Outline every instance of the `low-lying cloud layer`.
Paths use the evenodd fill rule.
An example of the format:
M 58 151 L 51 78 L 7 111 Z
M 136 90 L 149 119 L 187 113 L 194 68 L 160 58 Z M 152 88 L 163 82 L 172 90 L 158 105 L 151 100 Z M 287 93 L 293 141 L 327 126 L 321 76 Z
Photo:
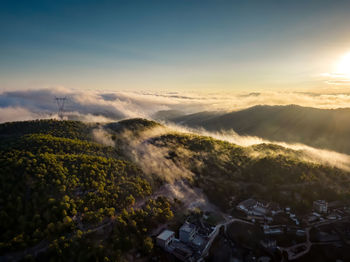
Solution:
M 202 111 L 230 111 L 237 110 L 260 104 L 277 105 L 298 104 L 302 106 L 309 106 L 323 108 L 329 108 L 350 107 L 350 93 L 330 93 L 326 94 L 291 92 L 271 92 L 261 93 L 257 92 L 243 94 L 221 93 L 213 94 L 168 92 L 164 93 L 136 92 L 116 92 L 80 90 L 75 90 L 63 88 L 9 91 L 0 93 L 0 122 L 53 118 L 57 118 L 57 106 L 55 102 L 55 97 L 67 97 L 65 114 L 69 119 L 73 119 L 90 122 L 107 122 L 136 117 L 152 118 L 152 115 L 161 110 L 179 110 L 185 113 L 192 113 Z M 346 169 L 350 168 L 350 160 L 348 156 L 324 150 L 319 150 L 303 145 L 293 145 L 277 142 L 271 142 L 294 149 L 306 151 L 311 158 Z M 233 132 L 217 133 L 211 133 L 204 130 L 190 130 L 171 125 L 171 129 L 187 132 L 192 132 L 210 136 L 244 146 L 262 143 L 272 143 L 257 137 L 241 136 Z M 143 150 L 151 154 L 152 149 L 144 146 Z M 100 130 L 96 133 L 96 137 L 103 137 Z M 144 151 L 141 155 L 147 155 Z
M 350 93 L 339 92 L 335 93 L 291 92 L 259 92 L 235 94 L 233 93 L 206 93 L 154 92 L 123 92 L 80 90 L 75 90 L 57 87 L 57 88 L 28 90 L 8 91 L 4 91 L 0 93 L 0 122 L 24 120 L 43 118 L 57 118 L 57 106 L 55 102 L 55 97 L 67 97 L 67 101 L 65 107 L 65 114 L 67 118 L 85 121 L 106 122 L 127 118 L 138 117 L 151 118 L 153 114 L 161 110 L 178 110 L 184 113 L 193 113 L 203 111 L 233 111 L 261 104 L 270 105 L 280 105 L 297 104 L 303 106 L 308 106 L 322 108 L 329 108 L 350 107 Z
M 242 136 L 236 133 L 232 129 L 231 131 L 213 132 L 209 132 L 203 129 L 192 129 L 180 126 L 169 124 L 166 125 L 172 130 L 177 130 L 178 132 L 198 134 L 211 137 L 245 147 L 260 144 L 272 144 L 279 145 L 283 147 L 298 151 L 302 151 L 304 156 L 304 160 L 327 165 L 339 168 L 350 172 L 350 155 L 340 153 L 333 151 L 311 147 L 303 144 L 293 144 L 268 140 L 253 136 Z M 251 152 L 256 154 L 257 157 L 263 157 L 260 152 L 255 152 Z

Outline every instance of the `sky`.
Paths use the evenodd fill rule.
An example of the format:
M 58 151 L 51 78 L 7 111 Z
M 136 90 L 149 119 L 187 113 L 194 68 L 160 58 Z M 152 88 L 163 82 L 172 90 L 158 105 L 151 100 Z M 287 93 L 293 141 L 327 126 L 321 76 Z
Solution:
M 61 87 L 80 90 L 143 91 L 147 90 L 199 92 L 204 91 L 255 91 L 318 90 L 322 92 L 350 88 L 350 72 L 346 70 L 350 63 L 350 59 L 341 62 L 344 56 L 350 52 L 350 1 L 329 0 L 289 1 L 253 1 L 196 0 L 156 1 L 150 0 L 136 1 L 93 1 L 61 0 L 33 1 L 1 0 L 0 8 L 0 90 L 7 91 Z

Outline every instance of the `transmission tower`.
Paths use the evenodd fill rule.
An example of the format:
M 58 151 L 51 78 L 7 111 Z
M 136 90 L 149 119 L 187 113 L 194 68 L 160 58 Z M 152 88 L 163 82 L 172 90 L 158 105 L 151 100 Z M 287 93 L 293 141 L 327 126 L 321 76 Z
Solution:
M 67 98 L 65 97 L 55 97 L 56 102 L 58 107 L 58 115 L 61 120 L 63 120 L 64 114 L 64 106 Z

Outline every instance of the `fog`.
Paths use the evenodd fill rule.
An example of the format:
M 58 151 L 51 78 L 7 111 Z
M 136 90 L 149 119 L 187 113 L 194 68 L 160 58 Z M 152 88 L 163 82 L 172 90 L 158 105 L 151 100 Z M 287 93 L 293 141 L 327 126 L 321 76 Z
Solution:
M 234 111 L 261 104 L 270 105 L 282 105 L 295 104 L 320 108 L 329 108 L 350 107 L 350 93 L 339 92 L 331 93 L 293 92 L 261 92 L 241 93 L 219 92 L 215 93 L 191 92 L 184 93 L 176 92 L 131 92 L 111 91 L 79 90 L 58 87 L 54 88 L 20 90 L 12 91 L 4 91 L 0 92 L 0 122 L 24 120 L 43 118 L 54 118 L 57 112 L 57 107 L 55 101 L 55 97 L 67 97 L 65 108 L 65 114 L 67 119 L 75 119 L 85 121 L 98 121 L 105 122 L 128 118 L 138 117 L 151 118 L 153 114 L 161 110 L 179 110 L 186 114 L 204 111 Z
M 273 144 L 277 145 L 294 150 L 303 152 L 303 160 L 317 163 L 321 163 L 327 165 L 350 171 L 350 155 L 344 154 L 333 151 L 322 149 L 315 148 L 302 144 L 292 144 L 281 142 L 275 141 L 271 141 L 257 137 L 253 136 L 243 136 L 239 135 L 231 129 L 230 131 L 212 132 L 207 131 L 204 129 L 199 129 L 189 128 L 169 123 L 165 123 L 169 129 L 174 130 L 178 132 L 185 133 L 200 134 L 198 135 L 208 136 L 216 139 L 226 141 L 238 145 L 245 147 L 260 144 Z M 263 153 L 254 151 L 253 150 L 252 155 L 256 157 L 264 157 Z
M 292 144 L 281 142 L 266 140 L 258 137 L 248 136 L 243 136 L 239 135 L 233 131 L 211 132 L 201 129 L 194 129 L 168 123 L 163 123 L 164 126 L 155 128 L 143 133 L 136 140 L 131 134 L 127 132 L 123 134 L 123 138 L 128 141 L 128 146 L 127 150 L 130 154 L 135 162 L 139 163 L 148 173 L 161 174 L 162 178 L 171 181 L 179 177 L 186 178 L 191 178 L 193 174 L 189 170 L 185 169 L 183 163 L 175 163 L 168 159 L 168 147 L 158 147 L 148 142 L 150 139 L 158 137 L 162 135 L 176 132 L 182 134 L 196 134 L 211 137 L 220 140 L 229 142 L 240 146 L 247 147 L 260 144 L 273 144 L 301 152 L 301 160 L 327 165 L 345 170 L 350 172 L 350 157 L 349 155 L 327 150 L 314 148 L 303 144 Z M 249 150 L 252 157 L 265 157 L 264 153 L 259 151 Z M 190 157 L 192 152 L 184 150 L 180 155 Z M 280 152 L 273 152 L 276 154 L 285 154 L 282 149 Z
M 4 91 L 0 93 L 0 122 L 53 118 L 57 118 L 57 110 L 54 97 L 67 97 L 65 112 L 65 118 L 90 122 L 110 122 L 126 118 L 141 117 L 150 119 L 152 115 L 160 110 L 180 110 L 185 113 L 192 113 L 207 110 L 222 110 L 231 111 L 259 104 L 281 105 L 294 103 L 304 106 L 309 106 L 325 108 L 350 107 L 350 94 L 344 93 L 335 93 L 331 94 L 290 92 L 243 93 L 239 94 L 227 93 L 216 93 L 206 94 L 202 93 L 154 92 L 121 92 L 85 90 L 76 90 L 59 87 L 47 89 L 33 89 L 13 91 Z M 228 132 L 208 132 L 202 129 L 187 129 L 183 127 L 167 124 L 167 129 L 200 134 L 231 142 L 243 146 L 265 143 L 272 143 L 296 150 L 304 151 L 308 161 L 313 161 L 325 163 L 349 170 L 350 164 L 350 159 L 348 155 L 314 148 L 300 144 L 290 144 L 265 140 L 257 137 L 247 136 L 241 136 L 232 131 Z M 150 172 L 164 173 L 164 177 L 172 177 L 168 170 L 190 178 L 192 174 L 178 166 L 164 157 L 165 152 L 160 151 L 145 141 L 150 138 L 159 134 L 160 130 L 152 130 L 153 133 L 143 134 L 146 136 L 130 142 L 133 148 L 130 152 L 134 159 L 145 164 L 142 166 Z M 106 136 L 101 130 L 97 130 L 95 134 L 97 140 L 106 145 L 111 145 Z M 190 154 L 190 152 L 183 152 L 183 154 Z M 124 139 L 128 139 L 127 133 Z
M 169 152 L 169 147 L 159 147 L 149 142 L 152 139 L 171 132 L 167 127 L 160 126 L 143 132 L 136 137 L 132 132 L 128 130 L 117 136 L 123 140 L 124 149 L 123 150 L 131 159 L 139 165 L 146 174 L 150 175 L 156 175 L 163 180 L 171 183 L 178 179 L 186 179 L 190 180 L 193 176 L 192 172 L 186 168 L 184 163 L 176 162 L 168 158 Z M 181 153 L 185 156 L 191 157 L 192 152 L 185 150 L 184 149 Z

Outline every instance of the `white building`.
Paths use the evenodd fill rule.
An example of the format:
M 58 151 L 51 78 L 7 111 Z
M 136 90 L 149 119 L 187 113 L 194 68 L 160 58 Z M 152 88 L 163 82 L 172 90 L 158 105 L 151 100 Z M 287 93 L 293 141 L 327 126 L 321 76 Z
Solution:
M 324 200 L 317 200 L 313 202 L 313 208 L 316 212 L 323 213 L 327 213 L 328 205 L 328 203 Z
M 195 225 L 191 224 L 187 222 L 185 222 L 181 227 L 179 231 L 179 237 L 182 242 L 186 243 L 190 242 L 193 238 L 196 232 L 196 228 Z
M 266 205 L 256 200 L 252 199 L 248 199 L 238 204 L 237 209 L 242 211 L 246 213 L 248 215 L 258 216 L 262 216 L 266 215 L 269 211 Z
M 166 248 L 169 244 L 175 237 L 175 233 L 172 231 L 168 230 L 164 230 L 162 233 L 157 236 L 156 241 L 157 245 L 161 246 L 162 248 Z

